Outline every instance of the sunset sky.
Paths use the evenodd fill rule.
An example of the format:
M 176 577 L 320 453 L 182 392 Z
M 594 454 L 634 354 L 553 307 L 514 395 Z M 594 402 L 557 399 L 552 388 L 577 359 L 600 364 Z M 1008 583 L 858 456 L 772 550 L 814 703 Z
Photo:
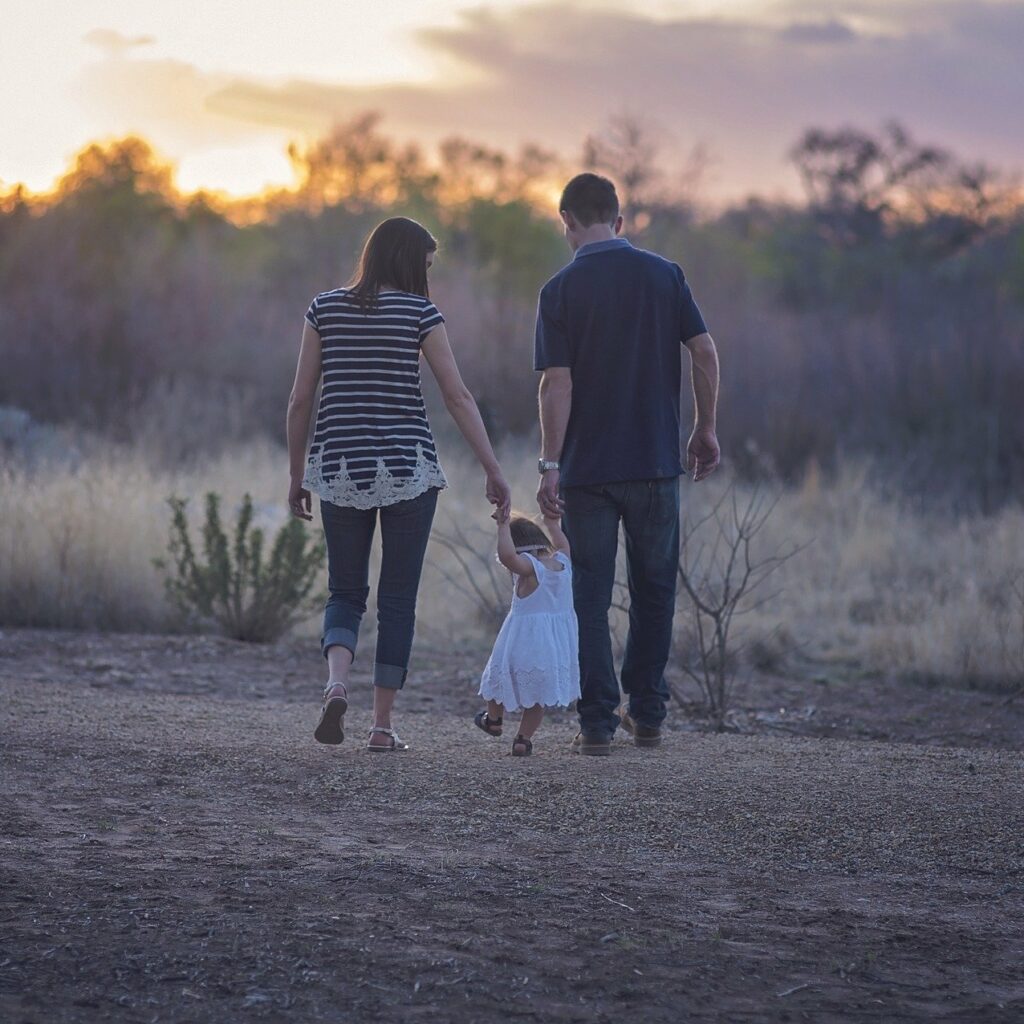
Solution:
M 553 0 L 288 0 L 210 1 L 189 9 L 162 0 L 6 1 L 0 38 L 0 184 L 48 188 L 85 141 L 132 132 L 144 134 L 176 164 L 182 188 L 212 187 L 240 194 L 292 180 L 284 146 L 370 108 L 384 114 L 384 131 L 428 144 L 455 133 L 509 148 L 533 140 L 573 157 L 586 133 L 599 128 L 610 113 L 642 114 L 657 132 L 669 157 L 702 143 L 713 156 L 705 187 L 711 196 L 789 191 L 794 184 L 785 153 L 804 126 L 852 123 L 870 128 L 897 116 L 920 138 L 1008 168 L 1024 168 L 1024 0 L 788 0 Z

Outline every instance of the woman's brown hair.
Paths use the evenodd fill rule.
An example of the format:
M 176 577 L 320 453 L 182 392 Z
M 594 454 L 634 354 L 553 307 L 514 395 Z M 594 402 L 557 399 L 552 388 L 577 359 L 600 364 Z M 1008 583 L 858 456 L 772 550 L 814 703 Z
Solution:
M 510 534 L 517 551 L 525 548 L 554 550 L 554 545 L 543 529 L 531 519 L 523 515 L 513 514 L 510 520 Z
M 415 221 L 404 217 L 394 217 L 382 221 L 369 235 L 362 251 L 357 270 L 348 287 L 364 309 L 373 307 L 382 286 L 393 286 L 399 290 L 429 298 L 426 264 L 427 255 L 437 250 L 437 243 L 429 231 Z

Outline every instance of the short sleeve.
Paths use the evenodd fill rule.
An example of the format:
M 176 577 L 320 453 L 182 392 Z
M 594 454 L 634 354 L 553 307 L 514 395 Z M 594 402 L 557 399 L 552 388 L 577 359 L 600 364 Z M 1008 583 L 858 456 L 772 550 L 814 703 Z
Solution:
M 305 315 L 305 319 L 319 334 L 318 309 L 318 301 L 319 295 L 312 301 Z
M 572 363 L 567 328 L 561 310 L 556 290 L 549 284 L 542 289 L 539 299 L 535 336 L 534 369 L 538 371 L 553 367 L 571 367 Z
M 681 288 L 680 297 L 680 341 L 684 343 L 697 336 L 707 332 L 707 327 L 682 270 L 679 266 L 675 264 Z
M 420 344 L 432 329 L 446 320 L 434 304 L 428 301 L 423 308 L 420 318 L 419 333 Z

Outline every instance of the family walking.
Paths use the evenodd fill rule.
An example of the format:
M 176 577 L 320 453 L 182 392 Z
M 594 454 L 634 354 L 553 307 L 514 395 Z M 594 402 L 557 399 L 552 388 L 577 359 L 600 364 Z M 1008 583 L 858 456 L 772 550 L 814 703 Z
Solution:
M 663 674 L 670 654 L 679 546 L 682 348 L 689 350 L 696 420 L 685 451 L 686 468 L 696 482 L 711 473 L 720 461 L 715 425 L 718 378 L 717 352 L 680 267 L 623 239 L 618 197 L 611 181 L 588 172 L 570 180 L 558 206 L 573 259 L 542 288 L 538 306 L 534 367 L 540 373 L 539 522 L 511 512 L 511 494 L 473 398 L 462 379 L 446 333 L 444 317 L 429 298 L 428 275 L 438 244 L 422 226 L 403 217 L 386 220 L 370 234 L 351 285 L 317 295 L 308 309 L 287 420 L 292 515 L 311 520 L 311 494 L 318 495 L 328 554 L 329 588 L 321 643 L 329 674 L 315 738 L 325 744 L 342 743 L 348 700 L 347 684 L 369 591 L 370 550 L 379 519 L 382 547 L 377 593 L 378 632 L 373 674 L 373 722 L 367 749 L 383 753 L 408 749 L 392 726 L 393 701 L 405 682 L 414 634 L 417 593 L 439 492 L 447 486 L 419 387 L 421 358 L 431 368 L 449 413 L 484 470 L 486 498 L 494 508 L 497 556 L 511 574 L 511 607 L 481 677 L 480 694 L 488 703 L 474 720 L 489 736 L 503 735 L 505 713 L 522 712 L 511 754 L 529 755 L 546 707 L 577 705 L 580 727 L 572 748 L 585 755 L 607 755 L 620 720 L 620 681 L 637 746 L 658 746 L 669 695 Z M 620 524 L 625 537 L 630 609 L 621 678 L 616 674 L 609 625 Z M 307 441 L 318 384 L 321 392 L 311 444 Z

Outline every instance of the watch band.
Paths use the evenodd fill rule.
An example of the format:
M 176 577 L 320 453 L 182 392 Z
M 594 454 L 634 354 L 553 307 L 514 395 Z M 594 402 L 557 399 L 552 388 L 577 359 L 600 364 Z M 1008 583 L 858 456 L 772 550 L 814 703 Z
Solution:
M 546 460 L 542 458 L 538 460 L 538 472 L 542 474 L 551 470 L 560 470 L 560 463 L 555 460 Z

